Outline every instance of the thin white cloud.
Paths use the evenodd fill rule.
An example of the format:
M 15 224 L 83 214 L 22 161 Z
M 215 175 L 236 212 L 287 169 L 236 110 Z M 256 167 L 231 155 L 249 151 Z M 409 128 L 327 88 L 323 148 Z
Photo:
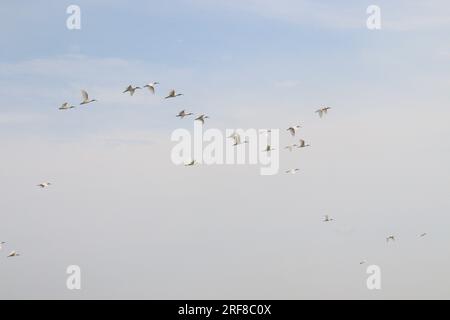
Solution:
M 300 82 L 299 81 L 291 80 L 282 80 L 284 81 L 279 81 L 275 83 L 275 86 L 281 88 L 294 88 L 299 86 L 300 84 Z
M 34 113 L 1 113 L 0 111 L 0 124 L 3 125 L 17 125 L 33 123 L 38 123 L 48 118 L 43 115 L 42 115 Z
M 233 10 L 255 14 L 268 19 L 275 19 L 295 24 L 329 28 L 352 28 L 365 29 L 367 17 L 366 9 L 370 5 L 377 5 L 381 7 L 382 17 L 382 30 L 407 31 L 436 29 L 450 26 L 450 2 L 443 0 L 422 1 L 418 0 L 389 1 L 385 0 L 375 1 L 346 1 L 345 3 L 337 1 L 291 0 L 274 1 L 270 0 L 244 0 L 234 1 L 220 0 L 212 2 L 205 0 L 191 0 L 190 3 L 220 10 Z

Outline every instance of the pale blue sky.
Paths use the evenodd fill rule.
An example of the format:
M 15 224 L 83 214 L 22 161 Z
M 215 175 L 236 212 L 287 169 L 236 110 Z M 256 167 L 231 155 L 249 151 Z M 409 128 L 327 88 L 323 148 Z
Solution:
M 342 108 L 359 108 L 372 103 L 378 107 L 405 102 L 428 102 L 432 96 L 437 102 L 441 102 L 440 90 L 447 85 L 442 83 L 449 71 L 450 48 L 446 41 L 450 23 L 440 19 L 449 7 L 444 1 L 436 1 L 434 6 L 419 2 L 381 1 L 383 24 L 382 32 L 369 32 L 365 26 L 367 1 L 347 1 L 343 4 L 332 1 L 285 1 L 276 4 L 272 1 L 191 1 L 180 0 L 166 2 L 138 1 L 131 9 L 126 1 L 81 1 L 77 3 L 82 8 L 82 31 L 70 31 L 65 28 L 66 8 L 71 1 L 15 3 L 2 4 L 1 38 L 7 41 L 0 52 L 2 67 L 2 96 L 9 97 L 2 110 L 15 114 L 32 112 L 47 115 L 42 109 L 51 110 L 66 100 L 78 100 L 80 86 L 86 89 L 103 101 L 102 90 L 121 90 L 130 83 L 142 84 L 152 80 L 160 80 L 162 95 L 173 87 L 188 93 L 183 101 L 187 108 L 197 107 L 207 112 L 222 112 L 213 109 L 226 107 L 230 112 L 241 107 L 239 104 L 264 102 L 290 112 L 300 104 L 313 107 L 319 104 L 335 104 L 344 101 Z M 138 123 L 143 114 L 153 127 L 165 125 L 152 118 L 156 113 L 140 110 L 134 125 L 146 127 L 147 123 Z M 84 123 L 93 130 L 102 124 L 92 115 L 94 124 Z M 108 115 L 124 119 L 121 110 Z M 93 68 L 104 64 L 104 69 L 99 72 Z M 35 99 L 34 91 L 38 91 L 42 99 Z
M 189 0 L 153 1 L 129 1 L 42 1 L 7 1 L 0 4 L 0 146 L 2 153 L 0 172 L 0 241 L 8 241 L 4 252 L 14 248 L 24 255 L 17 260 L 0 259 L 0 298 L 346 298 L 450 298 L 448 242 L 450 170 L 449 120 L 450 56 L 450 4 L 446 1 L 349 1 Z M 170 132 L 180 127 L 192 128 L 192 122 L 173 117 L 182 109 L 211 116 L 206 126 L 217 128 L 285 128 L 299 121 L 305 125 L 301 135 L 314 145 L 308 152 L 282 155 L 281 170 L 300 166 L 302 175 L 259 177 L 259 167 L 237 166 L 181 168 L 170 163 Z M 373 293 L 365 288 L 365 269 L 358 264 L 363 258 L 383 268 L 383 291 Z M 65 290 L 65 268 L 70 264 L 80 264 L 85 278 L 82 292 Z M 366 27 L 366 7 L 377 3 L 382 9 L 382 30 L 370 32 Z M 66 30 L 66 7 L 77 3 L 82 9 L 82 31 Z M 139 91 L 133 98 L 121 93 L 129 83 L 142 85 L 152 80 L 162 83 L 155 96 Z M 64 102 L 79 103 L 81 89 L 85 89 L 100 102 L 64 113 L 56 109 Z M 328 117 L 320 120 L 314 112 L 320 104 L 334 106 Z M 186 94 L 169 102 L 161 99 L 172 87 Z M 56 184 L 43 192 L 34 186 L 48 179 Z M 337 223 L 326 226 L 320 221 L 325 213 L 334 217 Z M 393 233 L 400 239 L 392 246 L 386 246 L 385 237 Z M 416 236 L 424 231 L 430 236 L 422 241 Z M 290 136 L 284 135 L 281 142 L 291 143 Z

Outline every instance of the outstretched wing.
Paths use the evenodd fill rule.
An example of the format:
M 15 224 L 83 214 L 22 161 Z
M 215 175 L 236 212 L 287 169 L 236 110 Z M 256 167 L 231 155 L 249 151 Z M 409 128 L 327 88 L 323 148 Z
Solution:
M 235 146 L 236 145 L 237 145 L 241 143 L 241 140 L 240 135 L 237 134 L 233 136 Z
M 304 147 L 305 145 L 305 141 L 302 139 L 300 139 L 300 147 Z
M 88 94 L 85 90 L 81 90 L 82 97 L 83 101 L 87 101 L 89 98 Z

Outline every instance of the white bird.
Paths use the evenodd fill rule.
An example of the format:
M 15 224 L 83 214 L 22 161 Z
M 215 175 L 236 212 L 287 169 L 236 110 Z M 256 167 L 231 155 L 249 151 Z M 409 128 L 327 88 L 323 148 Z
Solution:
M 193 160 L 192 161 L 184 165 L 187 166 L 193 166 L 197 163 L 195 162 L 197 161 Z
M 50 186 L 52 184 L 49 182 L 43 182 L 45 183 L 41 183 L 37 185 L 38 187 L 45 188 Z
M 126 90 L 122 92 L 125 93 L 129 92 L 130 96 L 133 96 L 136 90 L 141 89 L 141 87 L 137 87 L 139 86 L 134 87 L 131 85 L 130 85 L 125 89 Z
M 289 127 L 288 129 L 285 129 L 290 132 L 292 136 L 295 136 L 297 130 L 298 131 L 301 127 L 300 125 L 296 125 L 296 126 Z
M 63 103 L 59 109 L 60 110 L 66 110 L 71 109 L 76 107 L 68 104 L 70 103 L 64 102 L 66 103 Z
M 236 146 L 242 144 L 248 143 L 248 141 L 247 140 L 243 141 L 241 141 L 241 139 L 240 135 L 235 133 L 233 137 L 232 137 L 234 141 L 233 146 Z
M 362 260 L 359 264 L 361 265 L 366 263 L 367 261 L 366 260 Z
M 179 96 L 184 95 L 180 93 L 177 94 L 175 90 L 171 90 L 169 93 L 169 95 L 165 97 L 165 99 L 178 97 Z
M 331 110 L 331 107 L 323 107 L 321 108 L 317 110 L 316 109 L 316 113 L 318 113 L 320 118 L 322 118 L 324 114 L 325 116 L 330 108 Z
M 394 236 L 392 235 L 391 235 L 386 238 L 386 242 L 393 241 L 395 241 L 396 240 Z
M 300 147 L 295 144 L 292 145 L 286 146 L 285 149 L 288 149 L 291 153 L 293 149 L 293 148 L 298 147 Z
M 300 139 L 298 147 L 299 148 L 309 147 L 310 145 L 311 144 L 306 144 L 305 141 L 306 140 Z
M 205 119 L 208 119 L 209 117 L 203 114 L 201 115 L 194 120 L 197 120 L 202 122 L 203 125 L 205 123 Z
M 87 104 L 92 102 L 96 102 L 98 100 L 94 99 L 89 100 L 89 96 L 87 92 L 88 91 L 82 90 L 81 91 L 83 101 L 79 104 L 82 105 Z
M 193 113 L 187 113 L 185 112 L 187 111 L 183 110 L 179 112 L 177 116 L 176 114 L 176 117 L 180 117 L 180 119 L 182 119 L 187 116 L 193 115 Z
M 226 138 L 230 138 L 234 139 L 234 137 L 238 135 L 236 132 L 234 132 L 229 136 Z
M 287 174 L 295 174 L 299 171 L 301 170 L 297 168 L 294 169 L 291 169 L 284 172 Z
M 421 233 L 423 234 L 419 235 L 420 238 L 424 237 L 428 234 L 426 233 Z
M 323 222 L 329 222 L 334 221 L 334 219 L 329 217 L 330 216 L 326 215 L 325 214 Z
M 11 252 L 10 253 L 7 257 L 9 258 L 10 257 L 16 257 L 21 255 L 18 253 L 19 252 L 13 251 Z
M 267 145 L 267 147 L 262 151 L 265 152 L 269 152 L 275 150 L 275 149 L 270 146 L 272 145 Z
M 153 82 L 151 83 L 150 83 L 144 86 L 144 88 L 148 88 L 150 92 L 154 94 L 155 92 L 155 88 L 157 84 L 158 86 L 159 82 Z

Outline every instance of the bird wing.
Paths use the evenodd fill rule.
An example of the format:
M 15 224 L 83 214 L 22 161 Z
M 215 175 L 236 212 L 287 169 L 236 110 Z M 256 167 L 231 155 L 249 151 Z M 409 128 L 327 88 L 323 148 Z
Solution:
M 81 90 L 82 97 L 84 101 L 87 101 L 89 98 L 88 94 L 85 90 Z
M 154 94 L 155 93 L 155 89 L 153 85 L 151 84 L 149 84 L 148 87 L 149 91 L 153 93 Z
M 202 121 L 200 122 L 204 123 L 203 115 L 200 116 L 195 119 L 195 120 Z

